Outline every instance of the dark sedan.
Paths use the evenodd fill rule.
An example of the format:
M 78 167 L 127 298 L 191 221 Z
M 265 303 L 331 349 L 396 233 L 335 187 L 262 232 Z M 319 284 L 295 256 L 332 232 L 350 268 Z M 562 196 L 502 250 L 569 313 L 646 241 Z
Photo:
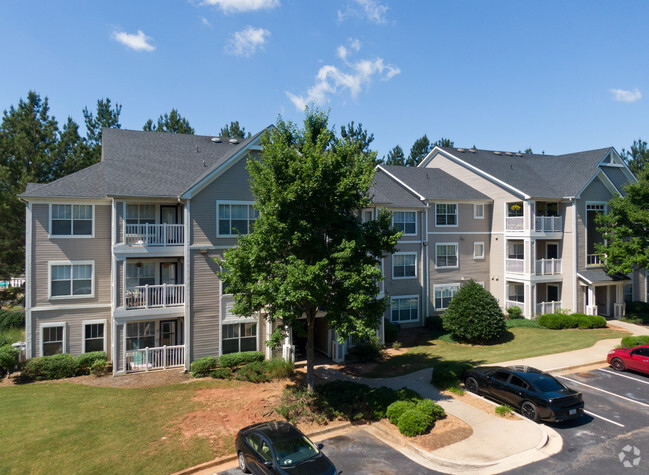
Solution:
M 607 358 L 609 364 L 617 371 L 632 370 L 649 374 L 649 345 L 644 345 L 640 346 L 627 348 L 619 348 L 609 351 Z
M 465 387 L 468 391 L 486 396 L 520 411 L 523 416 L 536 422 L 540 420 L 555 421 L 561 421 L 580 417 L 583 413 L 584 404 L 581 393 L 567 387 L 550 375 L 534 368 L 524 366 L 502 367 L 491 366 L 474 368 L 468 371 L 465 380 Z
M 235 440 L 235 445 L 240 469 L 245 473 L 264 474 L 310 474 L 335 475 L 337 471 L 333 463 L 320 451 L 322 444 L 314 445 L 304 434 L 291 424 L 281 421 L 254 424 L 242 429 L 238 433 Z

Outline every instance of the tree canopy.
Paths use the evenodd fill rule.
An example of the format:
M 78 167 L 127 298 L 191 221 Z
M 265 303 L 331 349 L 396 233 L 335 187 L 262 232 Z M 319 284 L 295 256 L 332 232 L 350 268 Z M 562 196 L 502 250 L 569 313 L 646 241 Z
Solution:
M 86 144 L 88 148 L 84 161 L 86 166 L 99 162 L 101 155 L 101 150 L 102 128 L 121 128 L 119 117 L 121 113 L 122 106 L 117 104 L 113 107 L 109 98 L 102 99 L 97 100 L 96 113 L 92 113 L 85 106 L 83 113 L 86 129 Z
M 644 170 L 648 168 L 649 160 L 649 150 L 647 147 L 647 142 L 639 138 L 638 140 L 633 142 L 630 150 L 622 149 L 621 156 L 631 171 L 637 176 Z
M 384 253 L 394 252 L 400 234 L 392 229 L 389 213 L 381 212 L 376 220 L 363 223 L 358 215 L 360 210 L 371 205 L 370 189 L 375 171 L 375 156 L 355 139 L 359 136 L 338 138 L 333 130 L 328 128 L 328 113 L 307 109 L 303 128 L 279 118 L 276 123 L 262 138 L 262 157 L 258 160 L 249 160 L 247 165 L 256 209 L 260 213 L 252 232 L 239 238 L 238 246 L 225 252 L 219 275 L 234 295 L 235 303 L 233 312 L 238 315 L 250 315 L 261 311 L 270 322 L 279 321 L 270 339 L 272 345 L 278 345 L 286 332 L 305 317 L 307 328 L 307 384 L 310 391 L 314 389 L 314 333 L 316 313 L 324 308 L 326 322 L 343 338 L 348 336 L 371 337 L 379 327 L 387 302 L 378 296 L 382 276 L 379 264 Z
M 426 134 L 415 141 L 410 150 L 410 153 L 408 157 L 405 162 L 405 166 L 417 166 L 425 156 L 429 153 L 432 148 L 431 144 Z
M 227 123 L 220 131 L 220 137 L 241 138 L 243 139 L 251 137 L 249 132 L 246 136 L 245 127 L 241 127 L 238 121 L 231 121 L 229 125 Z
M 153 123 L 152 119 L 148 120 L 143 127 L 143 131 L 150 131 L 167 132 L 179 134 L 195 134 L 194 130 L 190 125 L 189 121 L 180 114 L 176 109 L 172 109 L 170 113 L 158 116 L 157 124 Z
M 397 144 L 393 149 L 389 151 L 387 156 L 384 159 L 385 164 L 390 165 L 401 165 L 401 166 L 405 165 L 405 156 L 402 148 Z

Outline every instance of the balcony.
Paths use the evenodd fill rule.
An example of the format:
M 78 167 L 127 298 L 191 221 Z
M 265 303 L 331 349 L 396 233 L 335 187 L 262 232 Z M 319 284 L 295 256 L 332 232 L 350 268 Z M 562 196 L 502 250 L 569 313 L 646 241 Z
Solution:
M 603 256 L 599 254 L 588 254 L 587 257 L 587 266 L 603 265 Z
M 561 301 L 551 301 L 549 302 L 541 302 L 536 304 L 536 316 L 541 315 L 549 313 L 554 313 L 561 309 Z
M 126 372 L 146 371 L 184 366 L 185 358 L 184 345 L 176 345 L 174 346 L 168 346 L 148 348 L 133 350 L 126 350 L 124 355 Z
M 508 309 L 515 306 L 520 308 L 522 311 L 524 308 L 525 303 L 521 301 L 507 300 L 505 302 L 505 308 Z
M 517 273 L 524 273 L 524 267 L 525 262 L 524 259 L 506 259 L 506 272 Z
M 522 232 L 524 229 L 524 217 L 520 216 L 516 217 L 506 217 L 506 231 L 511 232 Z
M 151 285 L 137 286 L 126 290 L 124 305 L 125 309 L 141 309 L 160 308 L 175 307 L 184 305 L 185 284 L 163 284 L 161 285 Z
M 185 228 L 183 224 L 126 224 L 125 231 L 124 241 L 126 245 L 160 246 L 164 247 L 171 246 L 182 246 L 184 243 L 184 230 Z
M 562 221 L 560 216 L 535 216 L 535 230 L 538 232 L 562 232 Z
M 562 263 L 561 259 L 541 259 L 536 261 L 536 267 L 535 271 L 536 275 L 552 275 L 561 274 L 562 270 Z

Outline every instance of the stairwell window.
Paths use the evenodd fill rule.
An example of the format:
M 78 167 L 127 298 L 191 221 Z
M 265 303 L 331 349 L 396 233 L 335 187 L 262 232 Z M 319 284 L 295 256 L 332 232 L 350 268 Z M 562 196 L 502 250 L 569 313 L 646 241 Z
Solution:
M 50 237 L 93 237 L 93 205 L 52 204 L 50 206 Z
M 252 202 L 227 202 L 217 201 L 217 234 L 221 237 L 227 236 L 234 237 L 240 234 L 247 234 L 251 232 L 258 217 L 259 213 L 254 207 Z
M 402 231 L 404 235 L 417 235 L 416 226 L 416 212 L 412 211 L 396 211 L 392 213 L 392 220 L 393 228 L 398 231 Z
M 441 203 L 437 203 L 435 207 L 436 211 L 436 226 L 458 226 L 457 204 Z
M 435 245 L 436 255 L 436 268 L 458 268 L 458 243 L 439 243 Z

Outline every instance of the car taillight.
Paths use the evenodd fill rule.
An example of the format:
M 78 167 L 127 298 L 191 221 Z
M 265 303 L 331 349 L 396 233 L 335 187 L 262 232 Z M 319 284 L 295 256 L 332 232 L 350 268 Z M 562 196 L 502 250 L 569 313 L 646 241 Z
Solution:
M 611 350 L 607 353 L 610 355 L 611 354 L 613 354 L 617 351 L 615 350 Z

